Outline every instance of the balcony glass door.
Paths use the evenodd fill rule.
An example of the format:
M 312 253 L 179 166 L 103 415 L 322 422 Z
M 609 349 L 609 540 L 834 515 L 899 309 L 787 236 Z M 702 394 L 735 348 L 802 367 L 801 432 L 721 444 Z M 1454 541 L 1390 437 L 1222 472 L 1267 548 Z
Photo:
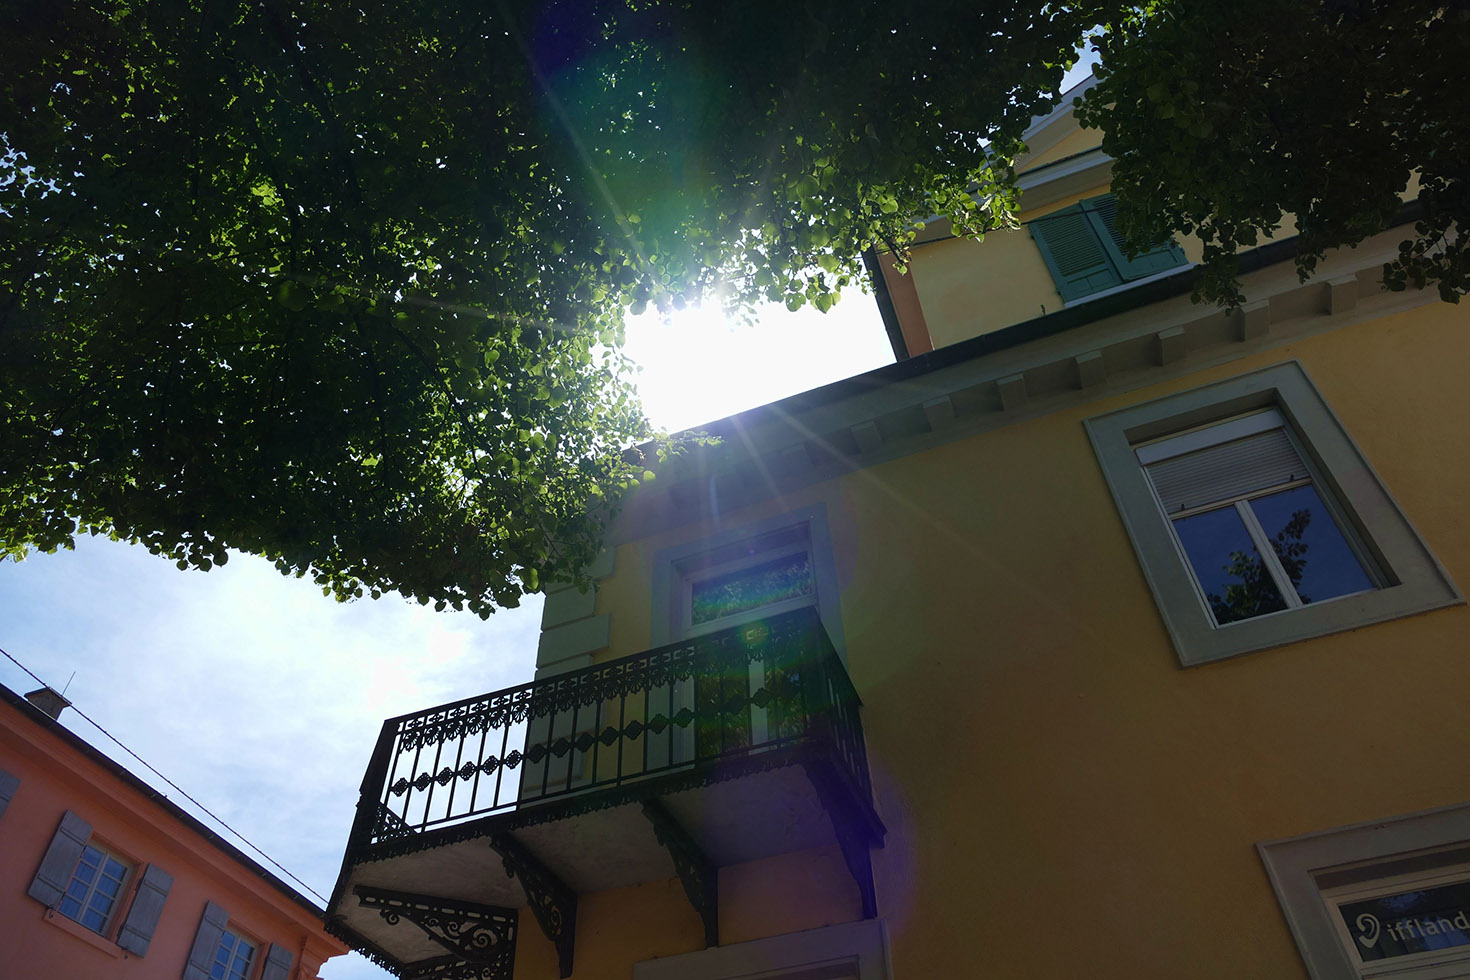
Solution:
M 690 639 L 818 603 L 808 528 L 804 523 L 721 548 L 679 564 L 674 601 L 674 633 L 677 638 Z M 721 723 L 722 710 L 734 697 L 752 698 L 767 684 L 765 659 L 753 657 L 743 677 L 715 675 L 679 681 L 666 690 L 672 715 L 686 708 L 695 714 L 694 724 L 675 729 L 673 738 L 666 741 L 658 764 L 679 764 L 704 756 L 762 744 L 769 738 L 767 709 L 753 703 L 744 708 L 742 724 Z

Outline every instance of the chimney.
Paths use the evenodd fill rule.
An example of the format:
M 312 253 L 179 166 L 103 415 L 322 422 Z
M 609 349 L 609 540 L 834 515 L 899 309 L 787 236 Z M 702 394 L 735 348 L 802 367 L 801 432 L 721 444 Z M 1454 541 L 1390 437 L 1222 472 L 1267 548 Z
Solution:
M 24 695 L 29 702 L 54 720 L 58 720 L 62 711 L 72 703 L 61 694 L 48 686 L 28 693 Z

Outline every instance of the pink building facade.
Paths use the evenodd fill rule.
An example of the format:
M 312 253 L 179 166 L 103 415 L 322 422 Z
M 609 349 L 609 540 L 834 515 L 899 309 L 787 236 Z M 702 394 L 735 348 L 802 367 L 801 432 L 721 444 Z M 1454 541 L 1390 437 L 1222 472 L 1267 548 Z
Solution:
M 54 719 L 65 703 L 53 692 L 37 692 L 32 702 L 0 686 L 0 977 L 53 980 L 313 980 L 327 958 L 347 952 L 343 945 L 324 931 L 321 909 Z

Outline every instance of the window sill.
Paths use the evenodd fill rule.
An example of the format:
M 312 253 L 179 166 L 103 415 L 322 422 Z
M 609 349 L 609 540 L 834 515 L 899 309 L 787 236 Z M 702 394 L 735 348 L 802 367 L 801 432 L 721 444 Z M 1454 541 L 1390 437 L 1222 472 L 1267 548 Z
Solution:
M 46 922 L 83 941 L 115 959 L 127 958 L 127 953 L 121 947 L 60 913 L 48 908 L 44 912 L 43 917 Z
M 1068 309 L 1084 305 L 1096 300 L 1126 292 L 1140 286 L 1176 275 L 1183 271 L 1193 268 L 1193 263 L 1185 262 L 1175 267 L 1089 294 L 1063 303 L 1063 308 Z

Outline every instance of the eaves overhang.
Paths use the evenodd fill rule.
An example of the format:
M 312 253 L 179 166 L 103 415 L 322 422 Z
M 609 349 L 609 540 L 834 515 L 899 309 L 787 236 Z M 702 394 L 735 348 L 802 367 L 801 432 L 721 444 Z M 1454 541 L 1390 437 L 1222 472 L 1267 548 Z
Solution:
M 1312 280 L 1301 282 L 1292 263 L 1299 241 L 1294 236 L 1240 254 L 1238 267 L 1250 302 L 1234 312 L 1189 302 L 1202 273 L 1191 268 L 889 365 L 711 423 L 701 431 L 720 440 L 716 445 L 695 446 L 657 468 L 659 479 L 630 496 L 610 536 L 610 544 L 710 517 L 713 505 L 726 513 L 740 506 L 1115 391 L 1126 390 L 1350 322 L 1437 300 L 1434 290 L 1389 293 L 1381 285 L 1381 267 L 1396 256 L 1401 235 L 1394 230 L 1417 219 L 1422 210 L 1416 201 L 1403 207 L 1392 227 L 1355 247 L 1326 255 Z

